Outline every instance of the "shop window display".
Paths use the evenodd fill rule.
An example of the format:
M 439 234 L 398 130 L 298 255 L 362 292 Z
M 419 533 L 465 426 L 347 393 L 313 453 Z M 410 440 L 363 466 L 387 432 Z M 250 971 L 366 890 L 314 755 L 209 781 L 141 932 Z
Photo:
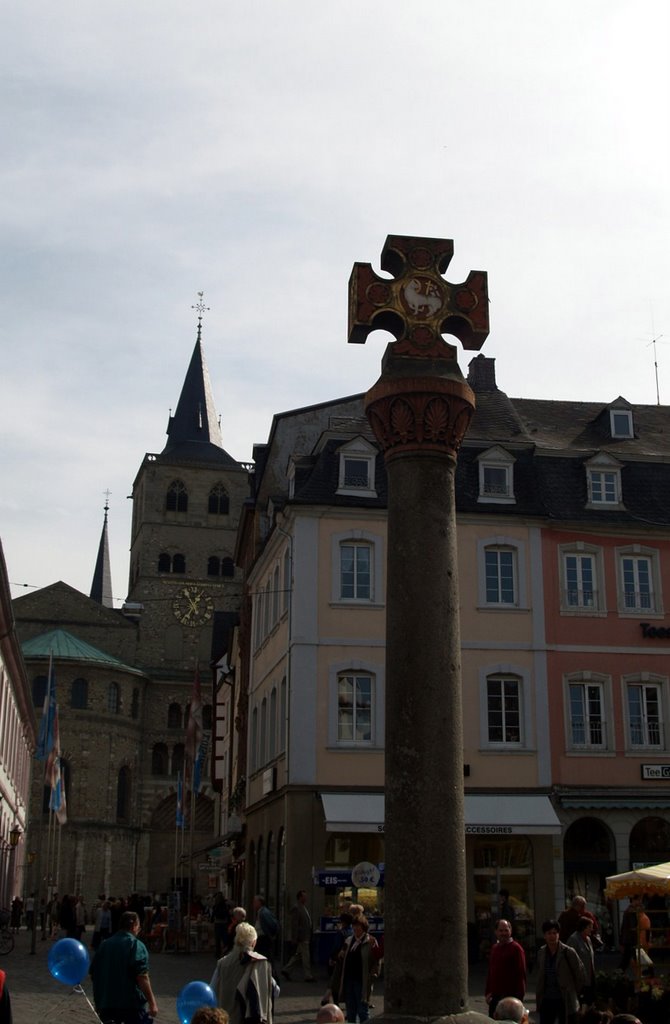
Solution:
M 524 948 L 529 965 L 533 963 L 535 948 L 535 925 L 532 853 L 531 843 L 524 836 L 504 839 L 480 838 L 474 841 L 474 865 L 475 925 L 471 938 L 469 954 L 471 960 L 486 959 L 492 944 L 495 940 L 494 927 L 497 920 L 504 915 L 511 919 L 513 936 Z

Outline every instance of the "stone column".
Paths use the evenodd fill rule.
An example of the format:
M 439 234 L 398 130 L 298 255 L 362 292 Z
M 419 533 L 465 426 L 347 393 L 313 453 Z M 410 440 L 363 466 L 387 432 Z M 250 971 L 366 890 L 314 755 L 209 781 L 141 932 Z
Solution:
M 450 241 L 406 238 L 388 238 L 381 265 L 396 274 L 396 282 L 378 278 L 366 265 L 356 265 L 351 282 L 350 340 L 361 341 L 369 330 L 381 326 L 393 331 L 398 341 L 388 347 L 382 366 L 382 377 L 366 396 L 366 413 L 385 454 L 388 478 L 388 546 L 386 664 L 385 883 L 385 1018 L 397 1022 L 459 1014 L 467 1009 L 467 927 L 463 783 L 461 672 L 454 479 L 457 451 L 474 410 L 474 396 L 457 366 L 455 349 L 440 338 L 446 328 L 479 348 L 488 330 L 485 274 L 453 289 L 439 276 L 451 257 Z M 484 305 L 484 323 L 472 315 L 473 310 Z

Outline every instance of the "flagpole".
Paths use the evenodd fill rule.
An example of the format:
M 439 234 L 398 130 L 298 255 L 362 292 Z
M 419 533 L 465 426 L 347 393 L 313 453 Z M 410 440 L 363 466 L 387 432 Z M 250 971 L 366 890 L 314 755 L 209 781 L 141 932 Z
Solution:
M 196 793 L 199 786 L 196 769 L 197 755 L 202 736 L 202 704 L 199 673 L 199 664 L 196 656 L 194 678 L 186 732 L 186 768 L 190 768 L 191 782 L 191 809 L 189 835 L 188 877 L 187 892 L 187 932 L 186 936 L 187 952 L 190 952 L 193 852 L 193 845 L 195 825 Z

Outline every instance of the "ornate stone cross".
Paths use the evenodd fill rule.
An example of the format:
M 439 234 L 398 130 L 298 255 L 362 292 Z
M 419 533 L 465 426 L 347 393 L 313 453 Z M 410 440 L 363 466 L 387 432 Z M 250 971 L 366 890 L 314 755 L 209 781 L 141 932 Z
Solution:
M 453 240 L 388 235 L 382 252 L 381 269 L 393 274 L 393 279 L 382 278 L 376 274 L 369 263 L 355 263 L 349 280 L 349 343 L 364 343 L 371 330 L 386 329 L 395 336 L 394 354 L 423 358 L 443 358 L 456 352 L 440 336 L 445 333 L 455 335 L 466 349 L 480 349 L 489 333 L 487 274 L 483 271 L 471 271 L 464 283 L 456 285 L 448 284 L 443 277 L 453 255 Z

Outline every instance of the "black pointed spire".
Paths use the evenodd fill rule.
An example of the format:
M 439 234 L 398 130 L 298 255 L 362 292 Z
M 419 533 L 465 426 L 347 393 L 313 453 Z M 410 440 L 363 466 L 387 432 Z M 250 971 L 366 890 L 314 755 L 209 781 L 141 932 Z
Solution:
M 163 453 L 168 453 L 185 443 L 207 445 L 213 445 L 222 449 L 222 439 L 213 399 L 209 375 L 203 355 L 202 344 L 199 336 L 192 355 L 175 413 L 170 417 L 167 430 L 168 440 Z M 200 326 L 198 330 L 200 336 Z
M 162 454 L 187 459 L 235 463 L 223 448 L 220 422 L 215 409 L 210 380 L 202 349 L 202 317 L 207 308 L 203 302 L 203 293 L 198 291 L 199 301 L 193 308 L 198 312 L 197 338 L 175 413 L 169 417 L 167 430 L 168 440 Z
M 113 602 L 111 572 L 108 538 L 108 500 L 110 492 L 106 491 L 106 503 L 104 507 L 104 519 L 90 594 L 90 598 L 106 607 L 113 608 Z

